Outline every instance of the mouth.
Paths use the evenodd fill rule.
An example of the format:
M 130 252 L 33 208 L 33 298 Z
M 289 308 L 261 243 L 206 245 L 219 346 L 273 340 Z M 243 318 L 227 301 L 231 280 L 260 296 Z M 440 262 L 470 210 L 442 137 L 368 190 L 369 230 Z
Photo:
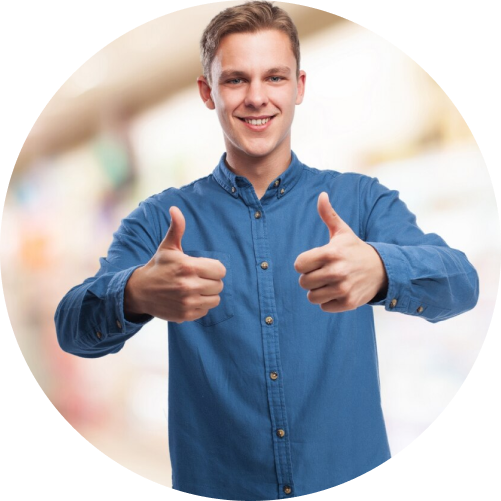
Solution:
M 264 118 L 241 118 L 241 120 L 242 120 L 249 124 L 254 125 L 263 125 L 269 122 L 273 117 L 266 117 Z
M 271 116 L 247 117 L 236 117 L 240 120 L 253 130 L 259 130 L 257 131 L 264 130 L 272 121 L 276 115 Z

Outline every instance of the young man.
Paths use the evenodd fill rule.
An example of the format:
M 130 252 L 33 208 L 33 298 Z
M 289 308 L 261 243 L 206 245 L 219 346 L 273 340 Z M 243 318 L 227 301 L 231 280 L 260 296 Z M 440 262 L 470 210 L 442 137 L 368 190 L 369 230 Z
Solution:
M 227 149 L 212 174 L 179 189 L 170 188 L 143 201 L 122 223 L 97 274 L 71 290 L 57 307 L 56 320 L 59 343 L 64 350 L 86 358 L 115 353 L 153 316 L 169 321 L 169 437 L 174 489 L 209 497 L 250 500 L 295 497 L 332 487 L 364 473 L 391 458 L 381 407 L 372 305 L 438 322 L 473 308 L 478 298 L 478 277 L 463 253 L 452 249 L 436 234 L 423 234 L 398 194 L 366 176 L 314 169 L 302 164 L 291 150 L 291 127 L 295 107 L 303 100 L 306 76 L 300 69 L 299 44 L 296 29 L 286 13 L 266 2 L 254 2 L 222 11 L 207 27 L 201 42 L 204 75 L 197 80 L 204 105 L 217 113 Z

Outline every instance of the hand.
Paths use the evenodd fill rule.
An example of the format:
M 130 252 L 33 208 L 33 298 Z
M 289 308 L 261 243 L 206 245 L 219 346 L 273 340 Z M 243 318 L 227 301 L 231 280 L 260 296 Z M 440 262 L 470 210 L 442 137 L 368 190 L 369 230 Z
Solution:
M 219 305 L 223 284 L 222 279 L 226 273 L 226 269 L 220 261 L 214 259 L 189 256 L 183 253 L 181 242 L 186 226 L 185 219 L 180 209 L 172 206 L 169 211 L 171 216 L 171 224 L 165 237 L 149 262 L 132 273 L 126 285 L 124 297 L 124 309 L 126 318 L 133 321 L 144 314 L 179 323 L 198 319 L 206 315 L 210 309 Z
M 318 199 L 318 211 L 321 218 L 329 229 L 330 239 L 329 243 L 321 247 L 315 248 L 300 254 L 295 261 L 294 267 L 301 275 L 299 279 L 300 286 L 309 291 L 307 297 L 312 304 L 319 304 L 323 311 L 334 313 L 356 309 L 370 301 L 381 291 L 387 287 L 387 276 L 383 262 L 374 248 L 357 237 L 351 229 L 340 217 L 331 206 L 327 192 L 322 192 Z

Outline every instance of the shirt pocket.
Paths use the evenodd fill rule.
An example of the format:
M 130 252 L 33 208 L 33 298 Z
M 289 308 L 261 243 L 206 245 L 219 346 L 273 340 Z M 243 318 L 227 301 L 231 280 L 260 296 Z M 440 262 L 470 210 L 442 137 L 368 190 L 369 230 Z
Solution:
M 214 308 L 211 308 L 205 316 L 194 321 L 204 326 L 212 326 L 230 319 L 234 314 L 232 276 L 232 271 L 230 255 L 222 252 L 216 251 L 197 250 L 195 251 L 182 251 L 186 254 L 193 257 L 203 257 L 218 260 L 226 267 L 226 276 L 222 279 L 223 283 L 223 289 L 220 295 L 221 300 L 218 306 Z

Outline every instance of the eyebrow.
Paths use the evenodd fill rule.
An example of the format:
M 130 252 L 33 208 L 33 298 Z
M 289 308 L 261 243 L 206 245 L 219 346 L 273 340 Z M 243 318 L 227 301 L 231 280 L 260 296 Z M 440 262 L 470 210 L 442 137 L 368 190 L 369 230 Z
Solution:
M 235 78 L 241 78 L 249 76 L 246 72 L 238 70 L 228 69 L 230 70 L 223 70 L 219 78 L 220 82 L 230 79 Z M 268 76 L 276 74 L 279 74 L 287 76 L 291 73 L 291 69 L 287 66 L 276 66 L 278 67 L 271 68 L 266 71 L 264 75 Z

